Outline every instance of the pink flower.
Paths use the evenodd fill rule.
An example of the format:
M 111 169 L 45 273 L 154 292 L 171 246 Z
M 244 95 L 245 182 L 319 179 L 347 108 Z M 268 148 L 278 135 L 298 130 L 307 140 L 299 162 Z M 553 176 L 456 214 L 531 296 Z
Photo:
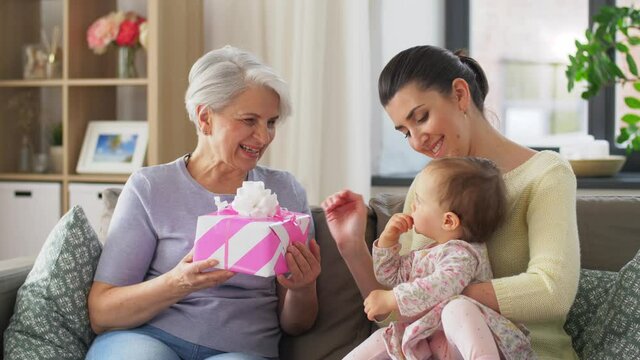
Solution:
M 121 22 L 124 20 L 124 14 L 113 12 L 108 15 L 102 17 L 98 19 L 91 25 L 87 31 L 87 41 L 89 48 L 93 50 L 97 54 L 103 54 L 106 50 L 109 44 L 117 38 Z

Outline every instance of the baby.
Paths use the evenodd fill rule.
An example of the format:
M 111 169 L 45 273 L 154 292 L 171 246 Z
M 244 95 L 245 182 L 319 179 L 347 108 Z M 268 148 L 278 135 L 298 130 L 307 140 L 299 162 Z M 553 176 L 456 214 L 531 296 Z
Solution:
M 534 357 L 525 328 L 517 326 L 490 308 L 462 295 L 464 288 L 471 283 L 490 281 L 492 274 L 485 243 L 499 227 L 507 210 L 506 189 L 500 172 L 491 160 L 467 157 L 463 158 L 444 158 L 432 160 L 419 175 L 416 185 L 416 196 L 411 215 L 400 213 L 392 216 L 373 248 L 374 271 L 378 281 L 393 290 L 373 290 L 364 301 L 365 310 L 370 320 L 383 317 L 393 311 L 400 312 L 400 319 L 377 331 L 348 355 L 345 359 L 425 359 L 434 357 L 440 359 L 501 359 L 526 359 Z M 434 241 L 431 245 L 402 256 L 398 255 L 400 251 L 399 236 L 413 228 Z

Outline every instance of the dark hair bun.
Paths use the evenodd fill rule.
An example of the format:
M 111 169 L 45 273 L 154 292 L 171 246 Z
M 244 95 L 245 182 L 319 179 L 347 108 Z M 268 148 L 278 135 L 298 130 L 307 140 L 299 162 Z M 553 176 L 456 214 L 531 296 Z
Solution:
M 475 75 L 476 84 L 477 86 L 483 101 L 484 101 L 488 93 L 489 89 L 488 81 L 484 72 L 479 64 L 476 60 L 471 57 L 467 55 L 467 51 L 464 49 L 457 49 L 454 53 L 460 60 L 464 64 L 468 66 Z

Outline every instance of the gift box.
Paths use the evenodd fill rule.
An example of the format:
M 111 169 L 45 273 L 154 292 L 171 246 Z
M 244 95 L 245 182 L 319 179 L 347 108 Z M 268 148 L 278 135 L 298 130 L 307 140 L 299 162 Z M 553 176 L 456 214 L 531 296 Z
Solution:
M 194 261 L 212 258 L 220 261 L 215 268 L 226 269 L 236 272 L 267 277 L 289 272 L 285 257 L 287 247 L 293 242 L 307 243 L 310 227 L 311 217 L 307 214 L 291 212 L 281 208 L 277 205 L 271 210 L 265 211 L 257 211 L 255 206 L 243 211 L 241 207 L 243 200 L 246 204 L 246 195 L 240 188 L 232 206 L 215 199 L 219 209 L 212 213 L 198 217 L 194 249 Z M 250 201 L 257 204 L 264 203 L 264 198 Z M 245 181 L 243 188 L 247 186 Z

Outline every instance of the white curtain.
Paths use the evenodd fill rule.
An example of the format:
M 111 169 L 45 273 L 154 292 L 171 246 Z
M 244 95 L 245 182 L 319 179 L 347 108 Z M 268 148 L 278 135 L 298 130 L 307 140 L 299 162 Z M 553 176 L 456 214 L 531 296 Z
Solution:
M 263 1 L 245 0 L 205 0 L 204 12 L 205 26 L 205 49 L 209 50 L 228 44 L 251 51 L 275 69 L 289 83 L 294 114 L 278 130 L 276 137 L 262 163 L 267 166 L 292 172 L 306 189 L 310 204 L 319 204 L 327 195 L 344 188 L 349 188 L 369 198 L 371 173 L 370 146 L 371 110 L 372 106 L 370 65 L 369 4 L 368 0 L 267 0 Z

